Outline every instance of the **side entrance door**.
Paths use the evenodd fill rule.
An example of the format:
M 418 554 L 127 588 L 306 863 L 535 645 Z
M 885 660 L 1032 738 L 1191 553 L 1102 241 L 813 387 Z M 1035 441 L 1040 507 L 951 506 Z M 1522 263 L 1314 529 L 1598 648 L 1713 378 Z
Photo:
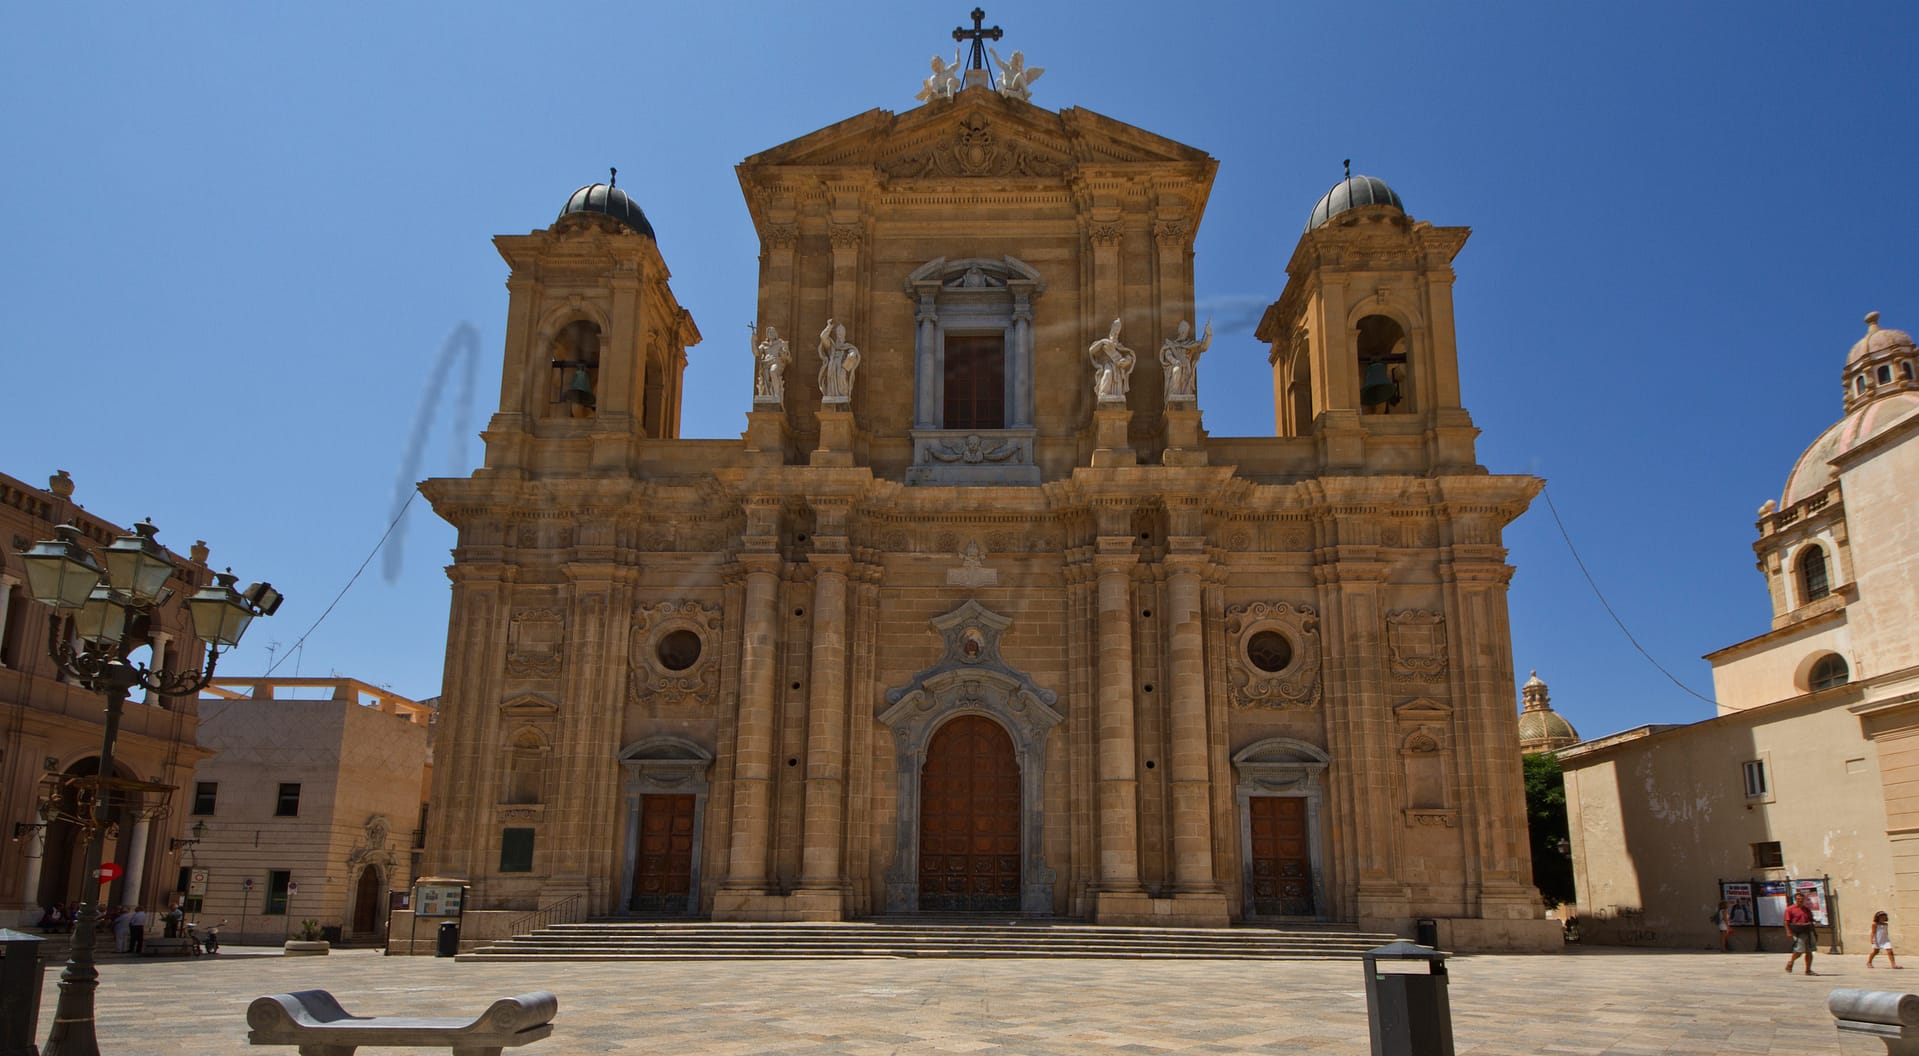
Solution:
M 1251 836 L 1252 910 L 1258 916 L 1311 916 L 1315 914 L 1306 812 L 1306 798 L 1290 796 L 1257 796 L 1249 799 Z
M 695 812 L 695 795 L 642 795 L 634 886 L 628 908 L 639 912 L 682 914 L 687 911 L 690 894 Z

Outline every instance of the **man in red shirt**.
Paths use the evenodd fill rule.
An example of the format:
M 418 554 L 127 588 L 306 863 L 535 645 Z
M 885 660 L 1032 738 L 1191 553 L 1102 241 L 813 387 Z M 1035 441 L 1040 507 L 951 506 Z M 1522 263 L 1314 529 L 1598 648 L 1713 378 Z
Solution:
M 1817 974 L 1813 971 L 1813 955 L 1816 947 L 1817 935 L 1807 891 L 1798 892 L 1793 903 L 1785 909 L 1783 921 L 1792 943 L 1792 952 L 1785 970 L 1789 974 L 1802 952 L 1805 957 L 1805 975 Z

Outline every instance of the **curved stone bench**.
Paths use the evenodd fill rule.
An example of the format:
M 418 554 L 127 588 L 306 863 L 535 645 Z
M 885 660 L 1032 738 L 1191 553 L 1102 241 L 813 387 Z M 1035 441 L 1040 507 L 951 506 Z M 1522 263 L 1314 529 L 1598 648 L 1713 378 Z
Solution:
M 473 1019 L 403 1016 L 355 1016 L 344 1010 L 328 991 L 306 990 L 256 998 L 248 1008 L 249 1042 L 256 1045 L 296 1045 L 300 1056 L 351 1056 L 358 1046 L 421 1047 L 449 1048 L 455 1056 L 499 1056 L 503 1048 L 523 1046 L 550 1036 L 558 998 L 550 992 L 534 992 L 496 1001 L 484 1012 Z
M 1878 1037 L 1883 1041 L 1890 1056 L 1919 1056 L 1919 995 L 1898 992 L 1836 989 L 1829 995 L 1828 1008 L 1841 1032 Z

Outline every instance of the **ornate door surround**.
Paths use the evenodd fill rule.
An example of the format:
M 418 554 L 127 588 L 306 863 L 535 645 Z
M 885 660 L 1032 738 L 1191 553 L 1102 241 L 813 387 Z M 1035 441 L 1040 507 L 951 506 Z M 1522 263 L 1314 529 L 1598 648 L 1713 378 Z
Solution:
M 1253 841 L 1250 800 L 1255 796 L 1296 796 L 1304 799 L 1307 830 L 1307 852 L 1310 859 L 1312 898 L 1316 919 L 1327 919 L 1329 903 L 1326 896 L 1321 776 L 1329 762 L 1329 756 L 1316 746 L 1292 738 L 1274 737 L 1258 741 L 1235 754 L 1232 761 L 1237 777 L 1235 792 L 1240 833 L 1242 907 L 1250 920 L 1263 918 L 1254 908 Z
M 639 865 L 638 858 L 641 840 L 642 797 L 649 794 L 693 795 L 693 836 L 686 916 L 697 916 L 701 905 L 701 860 L 708 791 L 708 774 L 714 756 L 691 740 L 665 735 L 643 739 L 621 750 L 619 761 L 626 773 L 624 796 L 625 801 L 623 871 L 613 912 L 628 915 Z
M 919 913 L 919 867 L 922 776 L 931 735 L 943 724 L 960 715 L 982 715 L 1003 726 L 1012 739 L 1020 773 L 1020 913 L 1040 915 L 1052 914 L 1056 872 L 1045 865 L 1043 849 L 1043 798 L 1047 733 L 1064 718 L 1053 708 L 1057 694 L 1034 684 L 1028 676 L 1006 665 L 999 652 L 1000 637 L 1013 621 L 970 600 L 951 612 L 929 621 L 945 646 L 940 661 L 884 695 L 888 705 L 877 718 L 893 731 L 899 770 L 895 861 L 886 876 L 885 910 L 889 913 Z

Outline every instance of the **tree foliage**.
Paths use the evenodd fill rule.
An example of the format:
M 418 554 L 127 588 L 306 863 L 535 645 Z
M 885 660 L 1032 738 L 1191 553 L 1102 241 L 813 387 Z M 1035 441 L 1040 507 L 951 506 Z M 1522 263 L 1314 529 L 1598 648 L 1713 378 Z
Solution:
M 1556 756 L 1547 751 L 1522 756 L 1534 883 L 1549 906 L 1573 902 L 1576 894 L 1569 845 L 1569 827 L 1562 771 Z

